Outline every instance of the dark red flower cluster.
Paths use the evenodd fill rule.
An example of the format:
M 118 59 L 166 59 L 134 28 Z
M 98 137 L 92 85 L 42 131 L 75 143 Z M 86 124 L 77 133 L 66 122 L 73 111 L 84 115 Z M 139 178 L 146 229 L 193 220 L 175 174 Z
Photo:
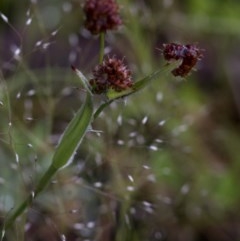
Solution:
M 164 44 L 163 47 L 163 53 L 164 57 L 167 61 L 176 60 L 182 60 L 181 64 L 176 68 L 172 71 L 172 72 L 174 76 L 178 76 L 185 77 L 192 69 L 196 64 L 198 60 L 202 59 L 203 53 L 202 55 L 203 50 L 198 48 L 197 46 L 189 44 L 185 45 L 178 44 L 174 43 L 170 43 L 168 44 Z
M 119 14 L 119 7 L 117 3 L 113 0 L 86 0 L 85 4 L 83 9 L 86 17 L 85 22 L 85 27 L 93 34 L 98 34 L 102 32 L 106 32 L 107 30 L 111 30 L 116 29 L 119 25 L 123 24 Z
M 108 58 L 103 61 L 103 63 L 96 66 L 93 72 L 93 76 L 94 76 L 89 82 L 92 88 L 92 92 L 96 94 L 101 94 L 105 93 L 110 89 L 112 89 L 118 92 L 125 90 L 131 87 L 132 87 L 133 84 L 130 71 L 124 64 L 122 60 L 117 59 L 114 57 L 112 58 Z

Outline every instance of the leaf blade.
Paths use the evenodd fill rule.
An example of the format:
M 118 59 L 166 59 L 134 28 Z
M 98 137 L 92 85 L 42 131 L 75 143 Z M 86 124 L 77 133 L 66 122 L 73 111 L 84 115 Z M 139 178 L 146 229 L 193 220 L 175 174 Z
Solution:
M 93 104 L 92 99 L 89 93 L 87 93 L 87 96 L 84 104 L 79 110 L 68 125 L 65 131 L 64 132 L 59 144 L 54 154 L 51 165 L 53 166 L 57 169 L 61 168 L 66 165 L 71 158 L 74 154 L 74 153 L 79 146 L 91 122 L 93 114 Z

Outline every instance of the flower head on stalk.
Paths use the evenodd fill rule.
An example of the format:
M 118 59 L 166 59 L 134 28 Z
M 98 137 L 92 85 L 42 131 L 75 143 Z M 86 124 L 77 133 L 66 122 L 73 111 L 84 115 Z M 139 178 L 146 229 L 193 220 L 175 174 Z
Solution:
M 122 24 L 122 21 L 119 14 L 119 7 L 115 0 L 86 0 L 83 10 L 85 14 L 85 26 L 91 33 L 95 35 L 97 34 L 104 33 L 108 30 L 112 30 L 117 29 L 118 26 Z
M 114 57 L 110 58 L 109 56 L 108 58 L 104 59 L 102 63 L 97 65 L 93 71 L 93 77 L 94 78 L 90 79 L 89 83 L 92 89 L 92 93 L 97 94 L 103 94 L 107 92 L 107 91 L 111 89 L 117 92 L 120 92 L 128 89 L 132 87 L 133 84 L 130 70 L 126 67 L 128 66 L 124 65 L 123 61 Z
M 165 60 L 169 61 L 174 60 L 182 60 L 181 64 L 171 72 L 175 76 L 179 76 L 184 77 L 188 75 L 188 74 L 197 63 L 203 56 L 203 50 L 198 48 L 197 46 L 191 44 L 183 45 L 174 43 L 170 43 L 168 44 L 164 44 L 163 47 L 163 53 Z

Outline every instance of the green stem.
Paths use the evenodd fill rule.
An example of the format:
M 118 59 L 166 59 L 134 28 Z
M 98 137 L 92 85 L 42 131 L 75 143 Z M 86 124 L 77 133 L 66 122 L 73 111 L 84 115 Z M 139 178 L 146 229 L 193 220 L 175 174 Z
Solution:
M 49 183 L 52 178 L 57 171 L 58 169 L 56 168 L 52 165 L 51 165 L 46 172 L 39 181 L 34 193 L 34 198 L 45 189 L 45 188 Z
M 27 207 L 31 205 L 33 201 L 37 196 L 47 185 L 50 181 L 53 175 L 56 173 L 57 169 L 53 166 L 51 165 L 47 171 L 40 180 L 34 192 L 32 192 L 22 204 L 14 211 L 13 212 L 6 221 L 4 226 L 4 230 L 6 230 L 12 226 L 18 216 L 19 216 L 24 212 Z
M 20 216 L 28 206 L 32 203 L 33 199 L 33 195 L 29 195 L 26 200 L 22 203 L 21 204 L 11 215 L 6 221 L 4 227 L 4 231 L 5 231 L 12 226 L 12 225 L 18 216 Z M 2 231 L 3 233 L 3 230 Z
M 97 110 L 95 112 L 93 116 L 94 121 L 95 120 L 103 110 L 104 109 L 111 104 L 114 100 L 109 100 L 111 101 L 108 101 L 99 106 Z
M 100 37 L 100 44 L 99 59 L 99 60 L 100 65 L 103 61 L 104 55 L 104 49 L 105 45 L 104 47 L 105 43 L 105 34 L 106 33 L 102 32 L 99 37 Z

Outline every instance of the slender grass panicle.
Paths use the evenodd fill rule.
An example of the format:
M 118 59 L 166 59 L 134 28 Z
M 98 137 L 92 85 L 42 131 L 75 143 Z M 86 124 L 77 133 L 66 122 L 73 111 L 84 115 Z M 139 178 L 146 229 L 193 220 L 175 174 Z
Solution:
M 109 56 L 108 58 L 104 59 L 103 63 L 96 66 L 93 72 L 93 76 L 94 76 L 89 82 L 92 88 L 92 92 L 96 94 L 101 94 L 105 93 L 110 89 L 112 89 L 117 92 L 122 92 L 120 91 L 126 90 L 132 87 L 133 84 L 130 70 L 126 67 L 128 66 L 124 65 L 123 61 L 114 57 L 110 58 Z
M 173 43 L 168 43 L 170 44 L 164 44 L 163 47 L 163 53 L 165 60 L 169 61 L 174 60 L 182 60 L 181 64 L 176 68 L 171 71 L 174 76 L 178 76 L 183 77 L 187 76 L 200 59 L 203 57 L 203 50 L 198 48 L 197 46 L 190 44 L 185 45 Z
M 85 22 L 85 26 L 92 34 L 96 35 L 101 33 L 105 33 L 108 30 L 112 30 L 117 29 L 118 26 L 122 24 L 122 22 L 121 18 L 119 14 L 119 7 L 117 3 L 113 0 L 87 0 L 85 3 L 83 10 L 85 14 L 86 17 Z

